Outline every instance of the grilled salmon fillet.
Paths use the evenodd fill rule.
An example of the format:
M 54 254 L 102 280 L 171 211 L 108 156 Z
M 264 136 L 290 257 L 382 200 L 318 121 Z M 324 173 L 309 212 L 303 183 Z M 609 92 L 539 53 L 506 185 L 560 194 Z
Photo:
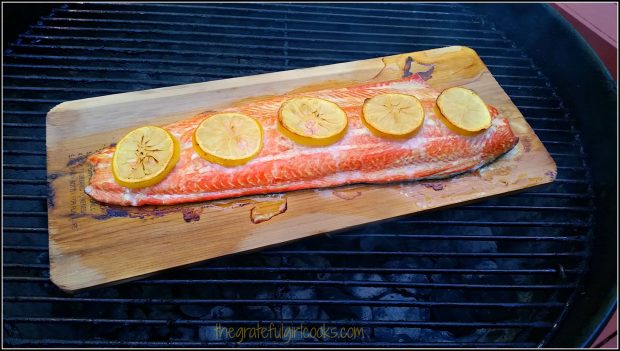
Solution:
M 324 90 L 301 94 L 291 94 L 250 103 L 216 112 L 206 112 L 185 120 L 163 126 L 179 140 L 181 145 L 180 159 L 168 176 L 157 185 L 140 189 L 128 189 L 116 184 L 111 169 L 114 148 L 110 147 L 90 156 L 87 161 L 94 165 L 94 172 L 85 191 L 95 200 L 109 204 L 139 206 L 144 205 L 163 205 L 219 199 L 250 195 L 292 191 L 301 189 L 329 187 L 357 183 L 381 183 L 447 177 L 476 169 L 494 160 L 515 146 L 518 139 L 511 130 L 508 120 L 502 117 L 491 106 L 492 121 L 491 128 L 474 135 L 464 135 L 449 128 L 436 114 L 433 106 L 439 93 L 416 74 L 406 78 L 387 82 L 366 84 L 345 88 Z M 192 148 L 192 134 L 200 122 L 212 115 L 220 112 L 236 112 L 248 115 L 258 120 L 264 128 L 264 146 L 258 156 L 243 166 L 226 167 L 203 160 Z M 346 135 L 337 143 L 323 147 L 307 147 L 296 144 L 277 130 L 277 111 L 285 100 L 296 96 L 306 96 L 322 98 L 338 104 L 347 114 L 349 125 Z M 421 101 L 425 111 L 425 119 L 421 128 L 413 137 L 405 140 L 388 140 L 374 136 L 362 123 L 360 116 L 362 104 L 366 98 L 385 93 L 398 93 L 414 95 Z

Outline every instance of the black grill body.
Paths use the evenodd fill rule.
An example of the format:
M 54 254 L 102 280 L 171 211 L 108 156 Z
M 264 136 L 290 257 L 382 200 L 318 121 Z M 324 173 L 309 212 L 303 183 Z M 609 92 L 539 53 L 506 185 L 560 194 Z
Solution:
M 144 346 L 186 347 L 201 346 L 432 346 L 497 347 L 576 346 L 586 343 L 615 301 L 616 267 L 603 265 L 614 260 L 610 247 L 617 241 L 612 230 L 611 202 L 613 170 L 603 162 L 600 143 L 613 141 L 612 129 L 602 130 L 598 141 L 588 129 L 585 103 L 572 101 L 574 93 L 557 83 L 574 82 L 560 68 L 583 56 L 579 73 L 589 68 L 588 89 L 599 94 L 596 111 L 601 118 L 614 118 L 615 87 L 586 49 L 547 8 L 541 5 L 481 5 L 401 3 L 312 4 L 131 4 L 78 3 L 57 6 L 4 51 L 3 121 L 4 159 L 3 200 L 4 346 Z M 45 151 L 45 112 L 62 101 L 117 93 L 307 67 L 441 47 L 461 44 L 475 49 L 532 126 L 558 164 L 558 181 L 538 188 L 469 205 L 364 226 L 354 230 L 307 239 L 286 246 L 217 260 L 141 280 L 72 295 L 64 294 L 49 281 L 47 234 Z M 363 328 L 363 338 L 296 337 L 292 340 L 228 338 L 216 335 L 214 326 L 251 327 L 264 324 Z M 560 27 L 561 44 L 550 40 L 546 47 L 553 51 L 560 45 L 573 45 L 575 55 L 554 68 L 517 24 L 533 22 L 542 31 Z M 575 332 L 578 321 L 573 313 L 589 303 L 596 315 L 587 331 Z M 607 283 L 592 272 L 591 267 L 608 267 Z M 562 328 L 574 331 L 567 337 Z

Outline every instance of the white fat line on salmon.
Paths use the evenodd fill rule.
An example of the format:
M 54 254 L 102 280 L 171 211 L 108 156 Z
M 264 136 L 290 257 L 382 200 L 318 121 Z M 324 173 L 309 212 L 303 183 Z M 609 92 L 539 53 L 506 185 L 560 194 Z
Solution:
M 136 206 L 141 199 L 171 200 L 181 199 L 185 200 L 197 200 L 210 195 L 221 195 L 223 198 L 240 194 L 246 191 L 263 188 L 265 192 L 276 192 L 287 191 L 286 189 L 303 185 L 304 188 L 322 188 L 353 184 L 380 182 L 387 178 L 398 176 L 404 178 L 396 181 L 435 179 L 442 178 L 453 175 L 451 170 L 460 168 L 462 164 L 475 163 L 470 159 L 462 161 L 440 162 L 429 162 L 422 164 L 407 165 L 407 166 L 370 172 L 353 171 L 341 172 L 320 178 L 279 184 L 274 186 L 262 186 L 251 188 L 240 188 L 216 191 L 210 191 L 186 194 L 144 194 L 143 192 L 124 189 L 122 196 L 123 200 Z M 441 169 L 448 168 L 447 170 L 440 171 L 430 176 L 416 179 L 404 179 L 409 175 L 418 174 L 421 172 L 433 169 Z M 480 168 L 487 163 L 485 160 L 475 160 L 476 166 L 471 170 Z M 87 194 L 91 194 L 93 190 L 89 185 Z M 264 201 L 274 200 L 269 198 Z
M 324 152 L 336 153 L 340 151 L 349 150 L 353 148 L 361 148 L 376 147 L 377 144 L 356 145 L 344 144 L 350 136 L 371 135 L 370 131 L 364 127 L 359 128 L 350 129 L 345 136 L 342 141 L 335 145 L 318 148 L 305 148 L 305 150 L 295 144 L 295 147 L 276 156 L 260 156 L 250 161 L 247 165 L 260 162 L 281 159 L 291 158 L 295 156 L 306 156 Z M 478 148 L 482 146 L 488 137 L 493 135 L 492 130 L 506 123 L 503 118 L 493 118 L 491 127 L 486 131 L 492 131 L 489 133 L 486 132 L 478 136 L 472 137 L 470 145 L 474 148 Z M 435 141 L 441 139 L 449 138 L 451 136 L 429 137 L 418 137 L 414 136 L 401 144 L 404 148 L 420 147 L 419 142 Z M 434 127 L 439 124 L 434 118 L 425 118 L 424 126 L 416 135 L 423 135 L 425 127 Z M 219 170 L 226 172 L 234 171 L 235 168 L 230 168 L 214 164 L 210 164 L 202 168 L 206 168 L 211 165 Z M 113 155 L 112 151 L 97 155 L 101 159 L 111 159 Z M 193 148 L 192 142 L 186 142 L 182 144 L 182 152 Z M 193 151 L 189 160 L 196 160 L 201 158 Z M 109 166 L 103 163 L 98 163 L 96 168 L 104 168 Z M 200 172 L 202 173 L 209 172 L 208 168 Z
M 259 163 L 286 159 L 290 159 L 294 157 L 309 156 L 322 153 L 330 153 L 336 161 L 340 161 L 339 152 L 356 149 L 363 151 L 375 149 L 378 145 L 377 143 L 370 143 L 368 144 L 352 144 L 336 145 L 320 148 L 293 148 L 287 151 L 274 155 L 265 156 L 256 158 L 244 166 L 248 166 Z M 404 142 L 400 142 L 394 146 L 399 146 L 404 149 L 418 150 L 424 157 L 425 151 L 421 144 L 434 141 L 450 138 L 450 136 L 440 136 L 436 137 L 411 138 Z M 198 173 L 207 173 L 213 171 L 220 171 L 226 173 L 233 173 L 239 170 L 235 167 L 227 167 L 211 163 L 207 163 L 206 165 L 198 169 Z M 482 147 L 487 137 L 487 133 L 473 138 L 470 145 L 475 149 Z M 371 134 L 368 130 L 364 128 L 361 128 L 350 131 L 351 135 Z M 191 143 L 183 143 L 184 151 L 193 147 Z M 192 153 L 190 157 L 192 161 L 200 159 L 199 155 Z
M 329 153 L 333 155 L 343 151 L 358 149 L 362 151 L 366 149 L 374 149 L 382 145 L 379 143 L 371 143 L 367 144 L 338 144 L 322 148 L 308 148 L 304 149 L 294 148 L 276 155 L 258 157 L 251 161 L 246 165 L 277 160 L 288 159 L 300 156 L 309 156 L 322 153 Z M 451 138 L 451 136 L 440 136 L 436 137 L 425 137 L 419 138 L 413 137 L 403 142 L 395 142 L 394 146 L 399 146 L 403 149 L 417 150 L 423 153 L 424 149 L 421 147 L 424 143 Z M 475 149 L 482 147 L 487 138 L 492 135 L 486 133 L 472 138 L 470 142 L 470 146 Z M 218 170 L 228 171 L 235 170 L 230 168 L 219 166 Z M 359 129 L 359 134 L 369 134 L 368 130 L 364 129 Z

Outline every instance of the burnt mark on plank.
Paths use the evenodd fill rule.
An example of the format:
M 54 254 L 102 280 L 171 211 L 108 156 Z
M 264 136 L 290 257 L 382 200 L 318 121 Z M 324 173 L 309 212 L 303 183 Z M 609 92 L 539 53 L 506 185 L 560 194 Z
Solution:
M 49 209 L 54 208 L 55 204 L 55 191 L 52 185 L 52 182 L 57 179 L 63 174 L 61 173 L 50 173 L 49 175 L 48 173 L 47 186 L 47 204 Z
M 434 70 L 435 66 L 434 64 L 427 64 L 419 63 L 417 64 L 424 67 L 422 68 L 426 68 L 426 70 L 419 71 L 417 72 L 420 77 L 426 81 L 432 78 L 432 74 Z
M 144 220 L 149 219 L 154 219 L 171 214 L 181 214 L 184 221 L 188 223 L 200 221 L 202 215 L 205 209 L 210 208 L 215 209 L 228 210 L 253 205 L 250 211 L 250 217 L 253 223 L 257 224 L 268 220 L 286 211 L 287 207 L 287 200 L 285 195 L 280 194 L 250 198 L 237 198 L 221 201 L 211 201 L 201 204 L 159 205 L 130 206 L 110 205 L 92 199 L 93 205 L 98 206 L 97 214 L 85 214 L 93 218 L 99 220 L 106 220 L 116 218 L 135 218 Z M 69 215 L 72 218 L 80 218 L 81 216 L 73 217 Z
M 169 214 L 181 212 L 185 222 L 198 221 L 203 208 L 191 208 L 179 206 L 150 206 L 150 205 L 138 207 L 128 206 L 107 205 L 100 203 L 98 203 L 104 213 L 92 215 L 92 218 L 99 220 L 105 220 L 113 218 L 123 218 L 152 219 L 165 216 Z
M 52 184 L 53 179 L 47 181 L 47 203 L 48 209 L 50 209 L 54 208 L 55 204 L 55 192 L 53 188 L 51 182 Z
M 196 222 L 200 220 L 200 216 L 202 212 L 202 208 L 189 208 L 185 209 L 182 209 L 183 218 L 185 222 L 189 223 L 195 221 L 197 221 Z
M 77 166 L 83 164 L 86 160 L 92 153 L 88 153 L 86 154 L 78 154 L 77 156 L 71 155 L 69 156 L 69 160 L 66 165 L 68 167 L 72 167 Z
M 113 217 L 129 217 L 130 215 L 128 210 L 124 208 L 120 207 L 119 208 L 113 207 L 108 207 L 104 210 L 106 211 L 103 219 Z
M 435 191 L 440 191 L 444 189 L 444 185 L 440 183 L 423 183 L 422 185 L 427 188 L 431 188 Z
M 362 192 L 353 188 L 355 189 L 348 189 L 332 190 L 332 194 L 337 197 L 344 200 L 351 200 L 356 198 L 362 195 Z
M 546 171 L 544 174 L 549 177 L 550 180 L 555 180 L 557 176 L 557 171 L 548 170 L 550 171 Z
M 430 79 L 434 70 L 435 66 L 434 64 L 427 64 L 415 61 L 410 55 L 406 60 L 403 69 L 403 73 L 402 78 L 406 78 L 411 76 L 414 74 L 418 74 L 422 79 L 426 81 Z
M 403 70 L 403 76 L 401 77 L 405 78 L 411 76 L 413 73 L 409 70 L 411 70 L 412 64 L 414 62 L 413 58 L 409 56 L 406 60 L 405 63 Z

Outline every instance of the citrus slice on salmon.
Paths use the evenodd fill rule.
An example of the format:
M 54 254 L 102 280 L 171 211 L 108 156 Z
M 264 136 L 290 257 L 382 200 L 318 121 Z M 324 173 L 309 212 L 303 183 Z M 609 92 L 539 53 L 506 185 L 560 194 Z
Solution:
M 469 135 L 455 131 L 444 122 L 445 118 L 438 115 L 439 108 L 431 108 L 440 92 L 432 88 L 418 74 L 392 81 L 366 83 L 340 88 L 333 88 L 301 93 L 293 93 L 241 103 L 218 113 L 239 113 L 256 119 L 264 128 L 263 141 L 264 145 L 258 155 L 244 166 L 227 168 L 199 157 L 191 144 L 197 127 L 216 113 L 206 111 L 162 127 L 177 137 L 181 145 L 180 160 L 164 181 L 152 187 L 128 189 L 118 185 L 113 178 L 110 164 L 115 147 L 104 148 L 87 159 L 93 166 L 93 175 L 84 191 L 95 200 L 108 204 L 128 206 L 167 205 L 278 193 L 307 189 L 315 189 L 362 183 L 380 184 L 414 180 L 446 178 L 477 169 L 493 161 L 513 148 L 520 140 L 512 131 L 509 119 L 491 107 L 492 123 L 488 129 Z M 310 148 L 291 141 L 275 128 L 278 124 L 278 111 L 286 100 L 299 97 L 313 97 L 334 102 L 347 113 L 348 123 L 345 134 L 340 141 L 328 146 Z M 364 101 L 378 95 L 395 93 L 414 95 L 424 104 L 425 112 L 423 124 L 413 137 L 402 140 L 392 140 L 375 136 L 362 123 L 362 109 Z
M 212 116 L 204 120 L 196 129 L 193 136 L 193 143 L 195 151 L 202 157 L 208 161 L 229 167 L 239 166 L 248 162 L 256 156 L 262 148 L 263 144 L 263 130 L 259 122 L 252 118 L 246 115 L 238 113 L 220 113 Z
M 445 90 L 439 95 L 436 101 L 438 107 L 442 115 L 451 123 L 455 126 L 466 131 L 475 132 L 491 127 L 491 115 L 487 106 L 481 98 L 472 90 L 460 87 L 453 87 Z
M 422 124 L 424 119 L 424 110 L 419 100 L 415 97 L 411 95 L 393 93 L 391 94 L 381 94 L 368 99 L 364 103 L 362 109 L 362 120 L 368 129 L 374 134 L 380 137 L 389 138 L 404 138 L 409 137 L 415 133 Z
M 346 133 L 348 123 L 348 119 L 346 114 L 337 104 L 323 99 L 310 97 L 297 97 L 285 101 L 281 106 L 278 112 L 278 129 L 289 138 L 299 144 L 307 146 L 324 146 L 332 144 L 340 140 Z
M 120 185 L 129 188 L 140 188 L 152 186 L 162 181 L 175 166 L 179 159 L 180 151 L 179 143 L 173 135 L 164 129 L 154 126 L 145 126 L 131 131 L 118 142 L 112 160 L 112 171 L 115 181 Z

